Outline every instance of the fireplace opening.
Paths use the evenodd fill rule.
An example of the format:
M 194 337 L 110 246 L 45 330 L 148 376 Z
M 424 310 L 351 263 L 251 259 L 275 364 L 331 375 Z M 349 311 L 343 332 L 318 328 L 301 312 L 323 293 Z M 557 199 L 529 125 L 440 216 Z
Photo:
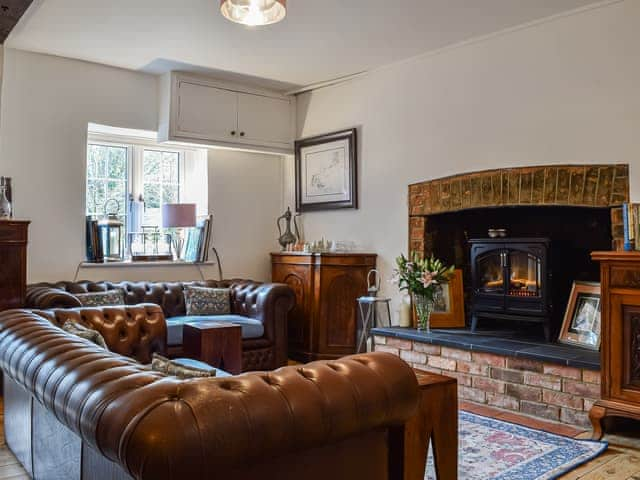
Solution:
M 573 281 L 599 281 L 599 266 L 589 258 L 593 250 L 610 250 L 612 243 L 611 208 L 574 207 L 570 206 L 523 206 L 473 209 L 429 215 L 425 223 L 425 250 L 463 270 L 466 321 L 470 328 L 474 322 L 478 332 L 497 332 L 502 336 L 525 336 L 542 340 L 556 340 L 559 333 Z M 488 229 L 507 229 L 507 238 L 491 239 L 487 236 Z M 481 263 L 475 262 L 480 254 Z

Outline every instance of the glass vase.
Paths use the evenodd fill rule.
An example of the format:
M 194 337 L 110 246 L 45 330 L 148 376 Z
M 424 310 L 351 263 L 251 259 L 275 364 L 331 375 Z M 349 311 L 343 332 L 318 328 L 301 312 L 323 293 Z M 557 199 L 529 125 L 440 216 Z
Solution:
M 7 198 L 6 193 L 6 188 L 4 185 L 0 187 L 0 219 L 7 219 L 11 217 L 11 204 Z
M 422 294 L 413 293 L 413 301 L 415 306 L 417 321 L 417 330 L 427 332 L 425 333 L 430 333 L 430 319 L 434 304 L 433 299 L 429 296 Z

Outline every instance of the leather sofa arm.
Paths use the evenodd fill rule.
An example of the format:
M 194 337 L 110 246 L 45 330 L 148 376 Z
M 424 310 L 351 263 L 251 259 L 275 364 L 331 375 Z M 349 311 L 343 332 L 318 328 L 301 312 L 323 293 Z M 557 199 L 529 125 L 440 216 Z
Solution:
M 24 387 L 62 422 L 105 456 L 117 462 L 136 479 L 224 478 L 224 474 L 237 467 L 335 443 L 363 433 L 402 425 L 415 413 L 418 403 L 418 384 L 412 369 L 398 357 L 383 353 L 358 355 L 334 361 L 287 367 L 269 373 L 250 373 L 235 377 L 182 380 L 154 373 L 130 360 L 91 345 L 61 331 L 33 312 L 11 311 L 0 314 L 0 365 L 6 374 Z
M 46 285 L 36 285 L 27 286 L 26 299 L 26 307 L 38 309 L 65 308 L 70 308 L 81 307 L 82 305 L 78 298 L 62 289 Z

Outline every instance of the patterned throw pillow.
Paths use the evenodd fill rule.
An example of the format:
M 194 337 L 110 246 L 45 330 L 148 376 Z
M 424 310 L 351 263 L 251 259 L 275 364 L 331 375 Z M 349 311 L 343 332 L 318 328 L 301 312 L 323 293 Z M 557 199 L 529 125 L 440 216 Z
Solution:
M 152 356 L 151 370 L 177 377 L 182 379 L 197 378 L 216 377 L 216 369 L 206 370 L 193 367 L 189 367 L 178 364 L 160 355 L 154 353 Z
M 195 316 L 210 315 L 223 315 L 230 314 L 231 309 L 230 302 L 230 290 L 222 288 L 209 288 L 193 286 L 185 286 L 184 291 L 186 310 L 186 314 Z
M 73 295 L 81 302 L 82 306 L 91 307 L 116 306 L 121 305 L 125 305 L 124 291 L 121 289 L 116 289 L 104 292 L 92 292 Z
M 67 320 L 63 325 L 62 329 L 66 332 L 70 333 L 79 337 L 90 341 L 108 351 L 108 347 L 102 335 L 98 331 L 85 327 L 85 326 L 71 320 Z

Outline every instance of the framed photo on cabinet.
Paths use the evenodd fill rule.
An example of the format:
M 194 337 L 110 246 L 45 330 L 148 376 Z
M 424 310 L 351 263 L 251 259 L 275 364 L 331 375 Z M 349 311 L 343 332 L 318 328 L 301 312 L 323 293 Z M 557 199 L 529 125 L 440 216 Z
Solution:
M 448 283 L 442 284 L 434 296 L 434 305 L 430 320 L 430 326 L 433 328 L 465 328 L 465 322 L 464 298 L 463 281 L 463 273 L 461 269 L 456 269 Z M 414 327 L 417 326 L 417 318 L 414 307 L 413 311 Z
M 358 208 L 357 175 L 357 128 L 341 131 L 296 141 L 295 146 L 296 206 L 297 212 L 303 212 L 350 208 Z
M 575 345 L 599 351 L 601 338 L 601 288 L 599 283 L 576 281 L 573 284 L 560 335 L 558 342 Z

